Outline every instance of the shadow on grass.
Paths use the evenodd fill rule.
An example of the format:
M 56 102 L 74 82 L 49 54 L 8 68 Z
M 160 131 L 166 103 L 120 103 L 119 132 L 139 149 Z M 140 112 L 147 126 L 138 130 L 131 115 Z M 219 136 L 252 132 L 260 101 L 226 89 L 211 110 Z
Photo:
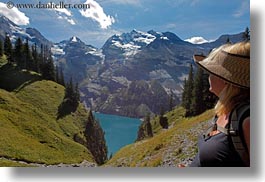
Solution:
M 1 67 L 0 68 L 0 88 L 4 89 L 8 91 L 17 91 L 34 82 L 42 79 L 40 74 L 37 73 L 32 71 L 25 70 L 21 70 L 12 64 L 7 63 Z
M 57 120 L 62 118 L 76 111 L 78 106 L 78 103 L 76 103 L 72 101 L 69 99 L 64 99 L 62 103 L 59 105 L 57 115 Z

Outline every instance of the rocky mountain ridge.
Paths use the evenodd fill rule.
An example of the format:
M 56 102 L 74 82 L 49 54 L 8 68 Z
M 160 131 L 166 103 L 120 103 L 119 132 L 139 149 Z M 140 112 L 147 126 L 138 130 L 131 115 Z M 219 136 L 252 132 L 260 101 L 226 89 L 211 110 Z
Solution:
M 33 28 L 22 28 L 14 23 L 10 20 L 4 16 L 0 15 L 0 40 L 3 41 L 7 33 L 7 35 L 9 35 L 12 42 L 15 42 L 16 38 L 19 37 L 23 40 L 22 41 L 28 40 L 30 44 L 35 44 L 40 47 L 42 45 L 52 46 L 53 43 L 44 37 L 37 29 Z

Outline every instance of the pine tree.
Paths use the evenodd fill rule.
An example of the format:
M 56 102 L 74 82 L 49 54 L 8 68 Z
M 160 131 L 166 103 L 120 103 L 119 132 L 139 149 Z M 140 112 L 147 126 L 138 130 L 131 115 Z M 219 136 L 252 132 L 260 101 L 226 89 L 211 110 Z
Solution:
M 37 47 L 36 42 L 33 46 L 32 44 L 32 49 L 31 53 L 32 51 L 33 65 L 33 71 L 35 71 L 39 73 L 40 73 L 40 62 L 39 55 L 37 49 Z
M 40 50 L 41 48 L 39 56 L 40 64 L 40 65 L 44 65 L 45 61 L 46 62 L 44 58 L 44 47 L 42 43 L 41 46 Z
M 231 42 L 229 36 L 226 41 L 226 44 L 230 44 Z
M 207 72 L 203 72 L 203 76 L 202 80 L 203 86 L 203 101 L 205 110 L 213 108 L 216 103 L 217 99 L 218 99 L 216 95 L 215 95 L 211 92 L 209 91 L 209 87 L 210 87 L 208 79 L 209 75 Z
M 150 119 L 150 114 L 148 113 L 145 119 L 145 123 L 147 135 L 149 137 L 153 137 L 152 124 L 151 126 Z
M 75 88 L 73 85 L 72 77 L 71 77 L 69 82 L 66 87 L 65 92 L 65 99 L 68 99 L 72 106 L 77 107 L 80 100 L 80 95 L 78 87 L 78 84 L 76 84 Z
M 142 123 L 139 127 L 138 130 L 137 137 L 136 141 L 140 141 L 144 139 L 145 137 L 144 123 L 143 121 Z
M 59 83 L 64 86 L 65 86 L 65 83 L 63 71 L 62 67 L 60 67 L 59 74 Z
M 24 63 L 22 62 L 23 60 L 22 61 L 23 51 L 23 44 L 21 39 L 20 37 L 16 40 L 15 44 L 14 55 L 14 60 L 17 64 L 17 66 L 21 69 L 23 67 Z
M 10 63 L 13 61 L 12 48 L 13 50 L 12 45 L 12 44 L 10 39 L 8 35 L 6 34 L 4 42 L 4 53 L 7 57 L 8 62 Z
M 243 40 L 245 41 L 249 41 L 250 39 L 250 31 L 248 27 L 246 27 L 245 32 L 243 34 Z
M 71 77 L 69 82 L 67 84 L 65 90 L 65 98 L 72 98 L 74 94 L 74 90 L 72 77 Z
M 141 124 L 138 129 L 137 137 L 136 141 L 140 141 L 146 138 L 147 137 L 153 137 L 152 124 L 151 126 L 150 117 L 150 113 L 148 113 L 144 119 L 144 120 Z
M 55 81 L 56 83 L 60 83 L 59 70 L 57 64 L 55 67 Z
M 73 84 L 72 77 L 69 82 L 68 84 L 67 82 L 65 89 L 65 93 L 63 101 L 58 108 L 57 119 L 61 118 L 71 113 L 76 111 L 78 107 L 80 99 L 80 95 L 79 93 L 78 86 L 77 84 L 74 88 Z
M 1 39 L 0 42 L 0 58 L 3 54 L 3 47 Z
M 47 61 L 43 63 L 41 71 L 42 75 L 43 78 L 47 80 L 51 80 L 54 81 L 55 79 L 55 70 L 53 61 L 51 55 L 50 55 Z
M 86 143 L 86 145 L 87 147 L 94 157 L 96 162 L 99 164 L 103 164 L 107 159 L 107 149 L 106 142 L 104 136 L 105 134 L 98 121 L 96 120 L 95 119 L 91 110 L 90 109 L 89 113 L 85 131 Z
M 187 102 L 187 98 L 186 100 L 187 96 L 187 80 L 185 77 L 183 85 L 182 100 L 182 104 L 181 102 L 182 107 L 186 108 Z
M 185 89 L 184 107 L 186 110 L 186 116 L 189 116 L 191 112 L 191 102 L 192 98 L 193 84 L 194 80 L 193 82 L 193 67 L 191 63 L 190 65 L 190 69 L 188 79 L 185 86 L 186 88 L 185 87 L 186 91 Z
M 167 117 L 164 117 L 164 110 L 162 106 L 160 109 L 160 111 L 159 122 L 162 128 L 164 129 L 168 129 L 168 121 Z
M 77 101 L 77 104 L 80 100 L 80 95 L 78 83 L 77 82 L 74 90 L 74 99 L 76 103 Z
M 192 96 L 190 112 L 191 115 L 196 115 L 201 114 L 204 110 L 205 112 L 205 105 L 203 101 L 203 70 L 200 68 L 198 68 L 195 76 L 194 83 L 194 87 L 192 92 Z
M 172 111 L 174 106 L 174 103 L 172 102 L 174 102 L 172 90 L 171 91 L 169 99 L 169 111 Z
M 28 39 L 26 39 L 26 41 L 23 45 L 23 64 L 24 62 L 23 68 L 30 70 L 33 70 L 33 61 L 29 45 Z

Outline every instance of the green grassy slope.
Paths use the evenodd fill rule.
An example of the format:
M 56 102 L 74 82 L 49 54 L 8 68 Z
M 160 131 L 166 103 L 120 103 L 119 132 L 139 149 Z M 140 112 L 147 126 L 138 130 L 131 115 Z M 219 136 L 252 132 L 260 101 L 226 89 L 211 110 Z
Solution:
M 176 109 L 166 114 L 168 118 L 170 127 L 166 130 L 161 129 L 157 118 L 151 121 L 155 135 L 154 137 L 143 140 L 127 146 L 123 148 L 114 155 L 111 160 L 107 162 L 106 166 L 144 167 L 171 166 L 176 166 L 184 161 L 188 159 L 192 159 L 197 151 L 197 138 L 200 133 L 208 126 L 208 122 L 204 122 L 210 119 L 213 115 L 213 111 L 211 110 L 204 113 L 196 117 L 186 118 L 183 117 L 184 113 L 184 108 L 176 108 Z
M 9 92 L 0 88 L 0 156 L 8 159 L 25 161 L 37 163 L 53 164 L 62 163 L 77 163 L 86 160 L 91 162 L 95 162 L 90 152 L 83 146 L 73 141 L 73 134 L 82 133 L 87 116 L 87 113 L 84 108 L 80 105 L 75 113 L 68 115 L 62 119 L 56 120 L 58 107 L 62 101 L 64 96 L 64 87 L 50 81 L 36 81 L 16 90 L 16 92 Z M 0 159 L 0 166 L 5 166 L 9 164 L 4 159 Z

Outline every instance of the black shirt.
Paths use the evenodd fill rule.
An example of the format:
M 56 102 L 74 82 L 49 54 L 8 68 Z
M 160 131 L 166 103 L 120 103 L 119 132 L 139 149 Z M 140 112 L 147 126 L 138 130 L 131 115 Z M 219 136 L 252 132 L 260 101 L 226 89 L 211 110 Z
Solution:
M 190 167 L 237 167 L 244 166 L 244 164 L 239 155 L 234 148 L 233 144 L 231 140 L 231 137 L 223 133 L 218 133 L 218 134 L 211 136 L 202 136 L 199 138 L 198 145 L 198 149 L 199 149 L 198 153 L 191 164 Z

